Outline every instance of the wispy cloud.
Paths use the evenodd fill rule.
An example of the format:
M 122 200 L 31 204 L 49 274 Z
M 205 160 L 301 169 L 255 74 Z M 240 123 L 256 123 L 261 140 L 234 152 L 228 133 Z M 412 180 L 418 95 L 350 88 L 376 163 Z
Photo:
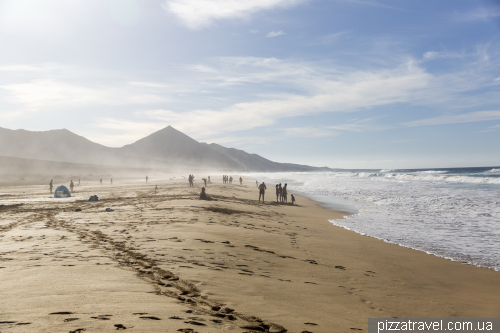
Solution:
M 455 14 L 456 19 L 460 21 L 475 21 L 479 20 L 482 21 L 486 21 L 500 17 L 500 7 L 496 6 L 497 7 L 479 7 L 475 9 L 468 12 L 456 13 Z
M 76 106 L 96 104 L 112 105 L 135 104 L 144 104 L 165 101 L 165 98 L 149 93 L 139 93 L 113 87 L 100 86 L 102 87 L 79 85 L 51 79 L 46 80 L 34 80 L 26 83 L 8 84 L 0 85 L 0 89 L 8 94 L 4 101 L 14 104 L 22 105 L 25 110 L 31 111 L 47 108 L 65 106 Z
M 286 34 L 282 31 L 272 31 L 268 33 L 266 37 L 270 38 L 275 37 Z
M 254 14 L 265 10 L 269 10 L 277 8 L 284 8 L 296 5 L 308 0 L 166 0 L 163 5 L 164 9 L 173 14 L 184 24 L 192 29 L 198 29 L 212 25 L 216 20 L 233 19 L 247 19 Z
M 464 123 L 485 121 L 494 120 L 500 120 L 500 110 L 493 110 L 491 111 L 480 111 L 472 112 L 460 115 L 439 116 L 437 117 L 414 121 L 404 123 L 403 125 L 409 127 L 432 125 L 454 124 L 457 123 Z
M 444 51 L 440 52 L 436 51 L 431 51 L 424 53 L 423 58 L 424 61 L 428 60 L 441 59 L 442 59 L 464 58 L 468 55 L 464 53 L 450 52 Z
M 339 41 L 341 36 L 342 36 L 348 33 L 344 31 L 343 32 L 339 32 L 325 35 L 314 38 L 310 44 L 313 45 L 328 45 L 333 43 Z
M 307 126 L 309 127 L 297 127 L 280 129 L 286 136 L 291 137 L 306 137 L 313 138 L 326 137 L 338 135 L 338 133 L 327 128 L 321 127 Z

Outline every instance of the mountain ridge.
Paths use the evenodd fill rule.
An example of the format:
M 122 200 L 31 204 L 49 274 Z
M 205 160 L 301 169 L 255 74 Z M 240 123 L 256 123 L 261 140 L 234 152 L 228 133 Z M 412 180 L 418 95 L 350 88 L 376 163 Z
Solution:
M 115 166 L 159 168 L 185 168 L 208 169 L 224 171 L 250 172 L 319 171 L 331 170 L 327 168 L 321 168 L 298 164 L 274 162 L 256 154 L 251 154 L 239 149 L 224 147 L 215 143 L 209 144 L 199 142 L 170 126 L 164 128 L 134 142 L 119 148 L 106 147 L 65 129 L 42 131 L 12 130 L 0 127 L 0 156 L 61 162 Z

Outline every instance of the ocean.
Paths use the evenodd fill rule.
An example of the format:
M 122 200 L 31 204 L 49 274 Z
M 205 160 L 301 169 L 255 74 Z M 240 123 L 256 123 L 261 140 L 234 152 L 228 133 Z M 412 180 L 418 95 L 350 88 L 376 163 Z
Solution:
M 346 169 L 330 172 L 252 173 L 247 176 L 268 183 L 267 200 L 275 199 L 274 186 L 277 182 L 288 183 L 289 192 L 305 195 L 330 208 L 346 212 L 346 218 L 342 220 L 330 220 L 332 224 L 354 231 L 361 234 L 452 260 L 500 271 L 500 167 L 475 167 L 473 168 L 366 170 L 350 170 Z

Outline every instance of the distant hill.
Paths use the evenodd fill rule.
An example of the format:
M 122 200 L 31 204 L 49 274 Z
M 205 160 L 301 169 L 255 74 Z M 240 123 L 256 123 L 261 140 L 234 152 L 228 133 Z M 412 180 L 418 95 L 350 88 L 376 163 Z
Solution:
M 332 170 L 326 167 L 321 168 L 289 163 L 280 163 L 271 161 L 256 154 L 250 154 L 244 151 L 233 148 L 227 148 L 217 144 L 205 144 L 206 146 L 225 155 L 243 167 L 246 171 L 257 172 L 290 172 L 323 171 Z
M 217 144 L 200 143 L 170 126 L 169 126 L 133 143 L 120 148 L 111 148 L 98 144 L 64 129 L 39 132 L 0 128 L 0 156 L 49 161 L 97 165 L 119 166 L 141 168 L 181 169 L 189 172 L 188 168 L 199 169 L 243 172 L 323 171 L 331 169 L 294 164 L 274 162 L 255 154 L 250 154 L 238 149 L 224 147 Z

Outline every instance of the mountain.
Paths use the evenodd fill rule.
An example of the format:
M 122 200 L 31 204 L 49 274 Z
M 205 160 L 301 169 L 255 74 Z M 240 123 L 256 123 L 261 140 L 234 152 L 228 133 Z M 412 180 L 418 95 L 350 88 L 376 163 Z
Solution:
M 242 166 L 224 154 L 209 148 L 170 126 L 169 126 L 131 144 L 118 149 L 124 155 L 132 157 L 139 157 L 157 160 L 177 165 L 196 165 L 199 167 L 208 168 L 225 169 L 237 171 L 245 171 Z
M 291 171 L 319 171 L 330 170 L 326 168 L 319 168 L 295 164 L 274 162 L 255 154 L 249 154 L 241 150 L 221 146 L 217 144 L 201 143 L 169 126 L 133 143 L 120 148 L 111 148 L 98 144 L 64 129 L 39 132 L 0 128 L 0 156 L 47 161 L 51 161 L 91 165 L 120 166 L 131 168 L 160 168 L 164 170 L 181 170 L 198 169 L 228 171 L 268 172 Z
M 203 143 L 215 151 L 217 151 L 223 154 L 239 164 L 247 171 L 254 172 L 296 172 L 319 171 L 327 171 L 332 169 L 325 167 L 313 167 L 305 165 L 286 163 L 280 163 L 271 161 L 256 154 L 249 154 L 244 151 L 233 148 L 227 148 L 214 143 L 210 144 Z

